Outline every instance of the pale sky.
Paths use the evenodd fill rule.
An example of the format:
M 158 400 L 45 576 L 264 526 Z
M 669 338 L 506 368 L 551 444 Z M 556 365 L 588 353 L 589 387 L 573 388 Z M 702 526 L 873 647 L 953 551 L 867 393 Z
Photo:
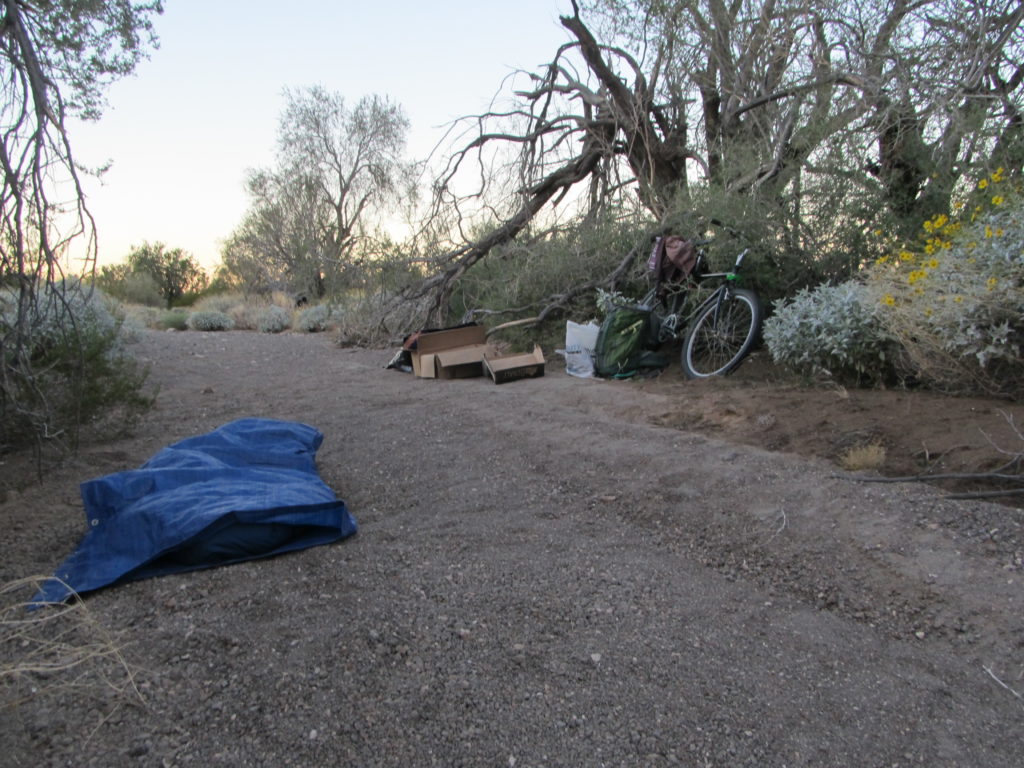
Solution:
M 572 12 L 570 0 L 393 0 L 389 2 L 298 0 L 285 3 L 260 0 L 166 0 L 164 14 L 154 20 L 161 45 L 132 77 L 114 84 L 108 94 L 109 106 L 97 124 L 71 124 L 71 141 L 79 163 L 95 166 L 114 161 L 102 184 L 86 181 L 90 208 L 98 223 L 100 264 L 121 262 L 132 246 L 147 240 L 185 249 L 208 268 L 219 262 L 220 243 L 239 223 L 248 205 L 243 186 L 246 170 L 272 164 L 283 89 L 319 85 L 342 94 L 350 104 L 370 93 L 385 95 L 403 106 L 410 120 L 409 159 L 425 159 L 453 118 L 485 110 L 506 76 L 517 69 L 537 69 L 569 38 L 557 18 Z

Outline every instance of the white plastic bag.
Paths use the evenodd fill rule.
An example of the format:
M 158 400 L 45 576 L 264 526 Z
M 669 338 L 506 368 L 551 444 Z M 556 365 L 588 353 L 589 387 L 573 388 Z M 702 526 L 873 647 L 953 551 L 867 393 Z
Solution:
M 593 321 L 586 324 L 580 324 L 567 320 L 565 350 L 555 350 L 566 359 L 566 372 L 570 375 L 582 378 L 591 378 L 595 377 L 594 356 L 599 329 L 599 325 Z

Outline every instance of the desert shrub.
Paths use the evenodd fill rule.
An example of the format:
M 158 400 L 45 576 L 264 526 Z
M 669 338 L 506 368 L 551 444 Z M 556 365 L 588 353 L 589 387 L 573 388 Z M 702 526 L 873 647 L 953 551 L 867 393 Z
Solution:
M 279 306 L 273 305 L 263 309 L 259 314 L 256 325 L 259 331 L 265 333 L 279 333 L 287 329 L 290 324 L 291 316 L 289 312 Z
M 407 316 L 389 316 L 395 306 L 404 306 L 396 303 L 396 298 L 393 294 L 379 293 L 369 293 L 364 295 L 352 295 L 343 297 L 332 313 L 332 324 L 338 331 L 337 342 L 343 346 L 383 346 L 400 339 L 405 331 L 416 323 Z M 395 328 L 394 334 L 389 331 L 389 324 Z M 405 303 L 405 307 L 412 307 L 412 303 Z
M 876 440 L 856 445 L 849 447 L 838 456 L 837 462 L 843 469 L 848 471 L 879 470 L 884 466 L 887 453 L 885 446 Z
M 952 218 L 941 214 L 924 223 L 922 236 L 912 245 L 880 258 L 868 269 L 864 283 L 886 332 L 898 340 L 905 353 L 907 372 L 933 387 L 950 392 L 1018 396 L 1024 393 L 1024 367 L 1021 352 L 1024 330 L 1024 199 L 1000 169 L 982 181 Z
M 196 311 L 189 315 L 187 321 L 187 326 L 190 330 L 201 331 L 226 331 L 234 329 L 234 322 L 228 314 L 216 311 Z
M 284 291 L 276 290 L 271 292 L 269 300 L 271 304 L 282 308 L 290 312 L 295 306 L 296 300 L 293 295 Z
M 330 308 L 326 305 L 317 305 L 306 309 L 299 313 L 295 326 L 298 329 L 307 332 L 321 332 L 327 330 L 331 317 Z
M 129 344 L 137 342 L 141 339 L 144 331 L 147 327 L 137 314 L 126 312 L 122 307 L 118 306 L 114 311 L 120 320 L 120 336 L 123 342 Z
M 826 373 L 836 380 L 851 383 L 877 383 L 891 376 L 896 345 L 879 320 L 881 306 L 873 302 L 871 293 L 858 281 L 849 281 L 836 285 L 823 285 L 813 289 L 802 289 L 790 300 L 777 303 L 774 314 L 764 322 L 763 338 L 774 360 L 805 375 Z
M 271 303 L 277 304 L 273 297 L 251 296 L 236 291 L 205 295 L 195 303 L 195 311 L 221 313 L 229 316 L 233 322 L 233 328 L 237 330 L 260 330 L 260 317 Z M 289 300 L 283 305 L 290 308 L 293 302 Z
M 87 289 L 75 279 L 43 286 L 28 307 L 29 315 L 20 326 L 24 342 L 20 354 L 15 354 L 10 347 L 2 346 L 4 374 L 0 390 L 0 447 L 20 445 L 52 438 L 59 444 L 76 441 L 81 425 L 128 427 L 150 406 L 153 400 L 142 392 L 148 373 L 127 350 L 122 320 L 112 313 L 100 291 Z M 18 298 L 11 293 L 0 294 L 0 338 L 7 339 L 18 326 Z
M 230 308 L 226 314 L 230 317 L 233 323 L 233 328 L 237 330 L 258 330 L 260 318 L 267 305 L 261 302 L 260 303 L 242 304 L 236 305 Z
M 187 330 L 189 313 L 182 309 L 173 309 L 164 311 L 159 313 L 150 326 L 158 330 Z
M 782 305 L 765 324 L 764 337 L 775 360 L 798 370 L 824 369 L 834 376 L 879 381 L 894 376 L 953 393 L 972 393 L 1018 397 L 1024 393 L 1024 369 L 1021 348 L 1024 325 L 1024 199 L 1000 169 L 982 181 L 957 207 L 954 217 L 941 213 L 923 224 L 920 237 L 875 260 L 854 280 L 800 292 L 793 300 Z

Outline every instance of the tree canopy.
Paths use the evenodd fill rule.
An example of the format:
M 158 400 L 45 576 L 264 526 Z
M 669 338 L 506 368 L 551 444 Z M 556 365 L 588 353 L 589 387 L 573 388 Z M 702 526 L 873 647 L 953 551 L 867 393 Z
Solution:
M 494 222 L 485 236 L 453 242 L 437 274 L 405 298 L 429 297 L 424 309 L 438 321 L 453 283 L 491 250 L 540 222 L 558 206 L 575 208 L 569 219 L 579 224 L 628 211 L 654 228 L 727 231 L 759 247 L 756 262 L 773 295 L 848 274 L 873 251 L 869 232 L 910 233 L 926 218 L 948 209 L 957 190 L 974 176 L 999 167 L 1020 169 L 1024 156 L 1020 127 L 1024 77 L 1024 6 L 1010 0 L 667 0 L 589 0 L 560 20 L 570 38 L 543 68 L 521 74 L 510 106 L 465 119 L 472 136 L 452 153 L 435 186 L 435 210 L 450 232 L 466 231 L 465 216 L 484 209 Z
M 162 243 L 151 244 L 145 241 L 142 246 L 134 247 L 127 257 L 126 262 L 130 272 L 147 275 L 153 280 L 169 310 L 175 302 L 186 294 L 201 291 L 208 284 L 208 277 L 194 257 L 179 248 L 170 249 Z

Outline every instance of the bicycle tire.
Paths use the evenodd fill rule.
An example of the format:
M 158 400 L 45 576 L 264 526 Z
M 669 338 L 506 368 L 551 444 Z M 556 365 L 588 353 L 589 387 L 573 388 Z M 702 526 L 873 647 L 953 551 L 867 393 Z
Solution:
M 755 292 L 747 289 L 732 289 L 722 298 L 721 305 L 716 301 L 711 303 L 694 318 L 686 333 L 681 354 L 681 363 L 684 374 L 688 379 L 705 378 L 718 375 L 725 375 L 735 369 L 752 348 L 759 332 L 762 318 L 761 301 Z

